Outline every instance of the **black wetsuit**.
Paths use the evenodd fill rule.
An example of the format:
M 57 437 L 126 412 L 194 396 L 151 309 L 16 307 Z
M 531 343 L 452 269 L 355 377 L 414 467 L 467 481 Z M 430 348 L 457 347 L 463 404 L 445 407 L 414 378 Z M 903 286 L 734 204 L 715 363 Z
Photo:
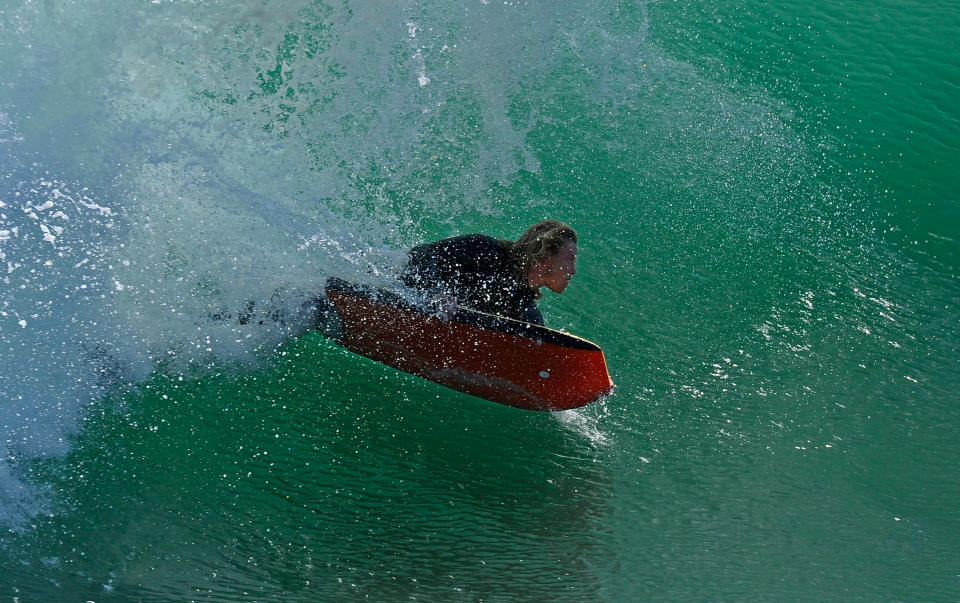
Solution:
M 414 247 L 409 253 L 409 260 L 401 275 L 401 280 L 408 286 L 422 290 L 432 295 L 448 295 L 454 297 L 459 305 L 484 312 L 542 325 L 543 317 L 535 305 L 539 294 L 526 283 L 522 270 L 510 255 L 502 242 L 486 235 L 470 234 L 446 239 Z

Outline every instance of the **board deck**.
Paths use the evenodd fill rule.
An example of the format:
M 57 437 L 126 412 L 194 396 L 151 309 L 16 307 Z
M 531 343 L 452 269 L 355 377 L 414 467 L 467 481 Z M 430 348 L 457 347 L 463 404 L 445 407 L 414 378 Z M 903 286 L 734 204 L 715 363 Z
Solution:
M 554 411 L 571 409 L 591 403 L 611 391 L 613 387 L 602 350 L 592 342 L 554 329 L 463 308 L 458 309 L 448 317 L 442 317 L 407 300 L 397 293 L 358 285 L 331 277 L 326 283 L 326 293 L 341 321 L 341 345 L 355 353 L 459 391 L 496 402 L 524 409 Z

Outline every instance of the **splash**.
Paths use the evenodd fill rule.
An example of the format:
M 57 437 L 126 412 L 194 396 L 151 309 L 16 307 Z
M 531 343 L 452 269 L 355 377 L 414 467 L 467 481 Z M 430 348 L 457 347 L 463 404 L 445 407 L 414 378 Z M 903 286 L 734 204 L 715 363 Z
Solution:
M 546 9 L 530 8 L 539 28 L 518 23 L 518 7 L 465 3 L 449 11 L 430 5 L 384 7 L 370 3 L 252 2 L 241 4 L 162 2 L 142 6 L 112 1 L 95 6 L 41 6 L 26 2 L 9 8 L 0 24 L 0 69 L 6 76 L 0 99 L 0 263 L 4 270 L 0 308 L 2 424 L 7 437 L 0 447 L 1 522 L 43 509 L 42 496 L 25 485 L 31 460 L 64 454 L 88 407 L 113 388 L 140 381 L 158 368 L 188 376 L 258 361 L 307 324 L 303 309 L 330 274 L 387 285 L 404 250 L 431 228 L 423 216 L 441 216 L 451 223 L 466 212 L 503 213 L 486 191 L 540 165 L 524 140 L 540 117 L 518 115 L 510 92 L 529 84 L 530 74 L 557 65 L 550 40 L 563 37 L 565 25 Z
M 587 440 L 594 447 L 604 447 L 609 445 L 609 436 L 605 430 L 605 421 L 609 416 L 606 397 L 588 406 L 567 411 L 552 413 L 556 420 L 572 433 Z
M 97 202 L 95 192 L 76 184 L 70 183 L 43 169 L 38 163 L 17 161 L 17 146 L 23 141 L 5 115 L 0 114 L 0 122 L 5 129 L 0 136 L 0 156 L 5 157 L 0 174 L 0 264 L 3 268 L 0 280 L 0 340 L 3 344 L 0 375 L 0 423 L 5 437 L 0 446 L 0 520 L 15 525 L 43 505 L 41 495 L 22 478 L 29 460 L 63 453 L 68 448 L 64 436 L 75 429 L 83 408 L 103 390 L 103 374 L 94 371 L 85 348 L 92 332 L 97 332 L 100 319 L 89 311 L 103 296 L 110 245 L 115 242 L 116 214 L 110 207 Z
M 693 213 L 727 211 L 726 222 L 750 233 L 779 217 L 761 204 L 768 189 L 743 191 L 727 173 L 731 161 L 779 150 L 788 156 L 795 151 L 779 108 L 735 98 L 665 57 L 648 41 L 646 5 L 612 4 L 609 10 L 516 3 L 422 3 L 385 6 L 371 2 L 249 1 L 244 3 L 116 2 L 55 7 L 26 2 L 11 9 L 0 24 L 0 72 L 7 74 L 0 97 L 4 224 L 0 227 L 0 246 L 7 275 L 2 305 L 4 395 L 16 401 L 3 410 L 10 459 L 62 454 L 85 409 L 111 387 L 140 381 L 159 367 L 187 377 L 257 363 L 307 324 L 303 310 L 329 275 L 389 285 L 404 249 L 436 233 L 450 234 L 482 220 L 508 222 L 523 212 L 541 214 L 561 194 L 567 213 L 584 212 L 576 186 L 556 193 L 530 184 L 538 173 L 565 170 L 570 142 L 550 139 L 556 131 L 590 136 L 589 146 L 647 167 L 637 187 L 656 182 L 680 197 L 718 180 L 749 207 L 695 207 L 703 193 L 678 212 L 644 191 L 644 217 L 682 230 Z M 575 414 L 565 420 L 593 441 L 604 441 L 598 420 Z M 623 127 L 646 134 L 626 145 L 607 134 Z M 578 157 L 570 173 L 591 167 Z M 762 139 L 762 150 L 742 141 Z

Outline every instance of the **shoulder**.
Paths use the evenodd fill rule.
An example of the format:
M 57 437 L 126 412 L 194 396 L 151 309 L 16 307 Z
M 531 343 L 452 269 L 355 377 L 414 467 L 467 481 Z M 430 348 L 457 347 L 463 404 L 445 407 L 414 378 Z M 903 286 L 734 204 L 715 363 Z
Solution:
M 419 255 L 423 254 L 447 256 L 454 256 L 476 254 L 482 255 L 499 254 L 505 251 L 503 243 L 495 238 L 481 234 L 467 234 L 440 240 L 435 242 L 427 243 L 414 247 L 411 251 L 411 255 Z
M 497 249 L 502 248 L 502 243 L 496 239 L 487 235 L 481 234 L 467 234 L 444 239 L 436 243 L 443 246 L 462 248 L 482 248 Z
M 502 253 L 505 249 L 504 244 L 500 241 L 487 235 L 479 234 L 470 234 L 457 237 L 452 239 L 458 247 L 478 253 Z

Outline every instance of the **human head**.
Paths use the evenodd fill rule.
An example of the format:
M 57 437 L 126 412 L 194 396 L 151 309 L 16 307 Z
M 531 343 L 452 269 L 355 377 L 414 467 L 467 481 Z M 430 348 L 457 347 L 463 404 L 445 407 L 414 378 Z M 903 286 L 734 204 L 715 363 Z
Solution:
M 528 276 L 532 287 L 546 286 L 558 293 L 562 291 L 574 273 L 577 248 L 577 235 L 570 226 L 555 220 L 543 220 L 531 226 L 512 246 L 512 250 L 519 261 L 523 271 Z

